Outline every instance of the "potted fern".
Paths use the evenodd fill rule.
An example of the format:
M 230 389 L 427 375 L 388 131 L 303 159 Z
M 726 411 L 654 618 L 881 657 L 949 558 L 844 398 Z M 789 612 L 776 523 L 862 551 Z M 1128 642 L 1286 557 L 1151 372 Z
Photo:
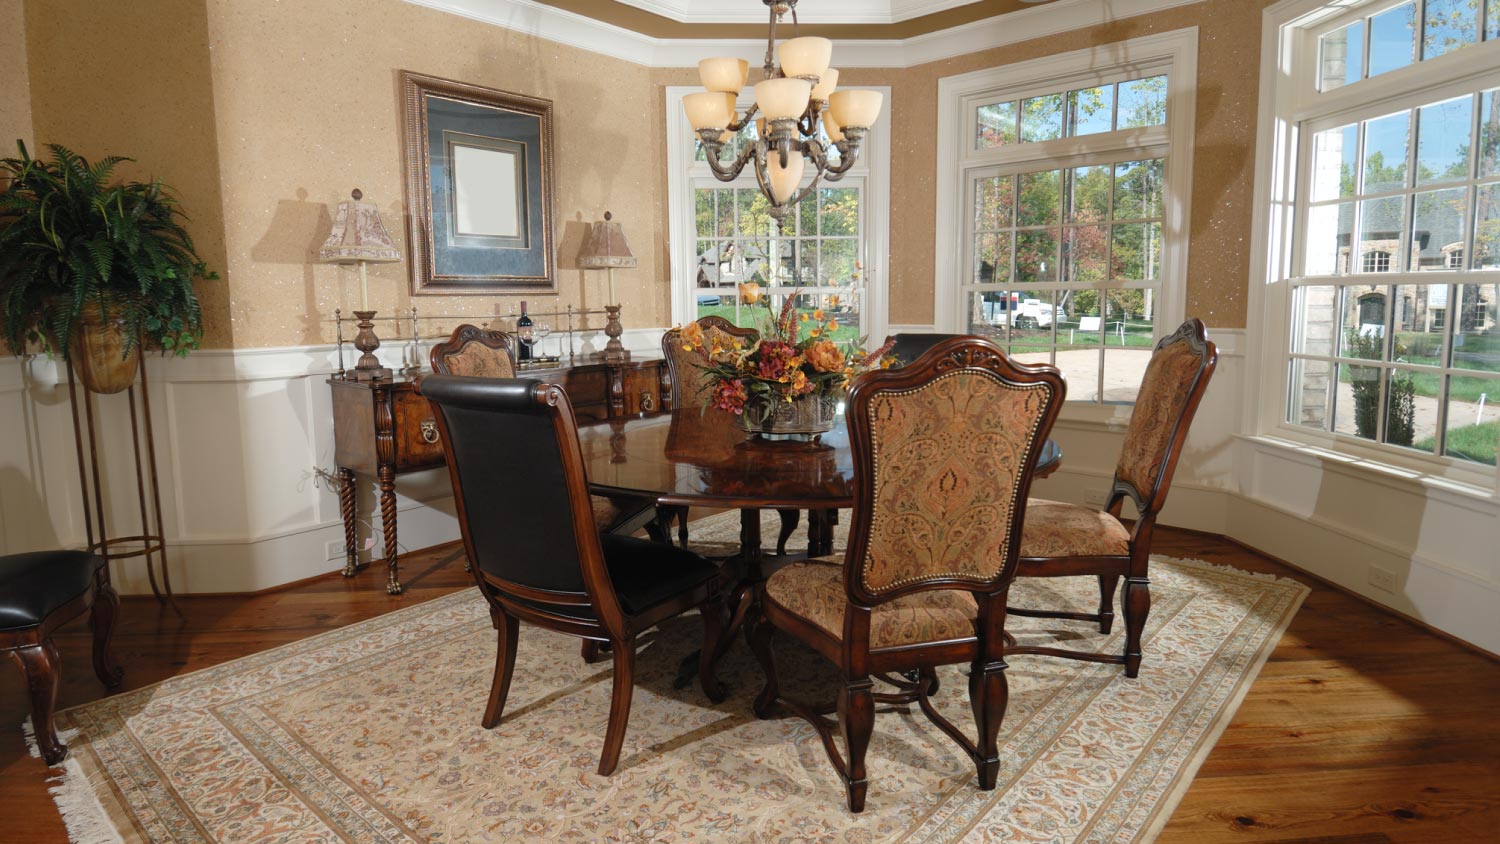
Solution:
M 142 342 L 180 356 L 196 347 L 203 331 L 199 304 L 193 288 L 194 279 L 217 279 L 197 256 L 177 200 L 160 181 L 110 183 L 115 167 L 129 158 L 112 156 L 93 163 L 57 144 L 49 145 L 51 160 L 33 159 L 18 141 L 19 157 L 0 160 L 0 183 L 9 182 L 0 196 L 0 309 L 3 313 L 5 343 L 16 354 L 35 345 L 68 361 L 88 389 L 102 393 L 119 392 L 134 383 Z

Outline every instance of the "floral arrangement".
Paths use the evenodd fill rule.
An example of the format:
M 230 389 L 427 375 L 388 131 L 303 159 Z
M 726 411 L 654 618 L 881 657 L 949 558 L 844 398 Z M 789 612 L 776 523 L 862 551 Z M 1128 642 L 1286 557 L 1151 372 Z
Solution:
M 701 326 L 693 322 L 680 331 L 683 350 L 700 352 L 713 407 L 737 415 L 749 414 L 762 420 L 774 412 L 777 403 L 789 403 L 807 396 L 832 396 L 843 392 L 852 377 L 869 370 L 894 365 L 895 359 L 886 355 L 894 340 L 867 354 L 862 348 L 863 341 L 847 341 L 842 344 L 832 339 L 839 326 L 836 317 L 820 309 L 800 314 L 793 308 L 798 295 L 789 295 L 767 333 L 751 344 L 742 339 L 717 336 L 708 340 Z M 812 321 L 806 337 L 799 340 L 800 328 Z M 830 307 L 838 306 L 838 297 L 832 297 Z

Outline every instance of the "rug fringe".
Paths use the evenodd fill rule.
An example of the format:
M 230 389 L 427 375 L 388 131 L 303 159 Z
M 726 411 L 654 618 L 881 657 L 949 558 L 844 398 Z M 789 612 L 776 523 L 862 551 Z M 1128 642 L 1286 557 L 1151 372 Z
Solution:
M 1265 572 L 1257 572 L 1226 564 L 1217 563 L 1196 558 L 1180 558 L 1167 555 L 1152 554 L 1153 560 L 1187 567 L 1221 571 L 1235 574 L 1253 579 L 1271 582 L 1279 582 L 1293 584 L 1307 589 L 1306 585 L 1292 578 Z
M 123 839 L 100 802 L 80 764 L 70 755 L 62 764 L 60 773 L 48 779 L 49 790 L 67 830 L 70 844 L 123 844 Z M 30 754 L 34 758 L 42 758 L 32 722 L 29 716 L 20 726 Z M 59 737 L 65 743 L 72 741 L 77 735 L 76 729 L 62 732 Z

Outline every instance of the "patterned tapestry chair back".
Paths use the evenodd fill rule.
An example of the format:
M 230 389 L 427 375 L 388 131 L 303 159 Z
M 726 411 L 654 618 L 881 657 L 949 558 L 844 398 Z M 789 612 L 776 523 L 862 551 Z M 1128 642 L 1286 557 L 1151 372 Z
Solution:
M 603 573 L 602 550 L 593 518 L 573 412 L 562 387 L 524 379 L 501 379 L 436 375 L 424 377 L 419 386 L 437 418 L 451 476 L 462 536 L 483 589 L 489 588 L 563 616 L 594 617 L 588 597 L 615 601 L 612 590 L 584 572 L 592 566 Z
M 855 463 L 856 503 L 845 570 L 850 599 L 869 605 L 923 589 L 948 587 L 991 592 L 1015 575 L 1021 526 L 1034 467 L 1066 394 L 1063 376 L 1055 367 L 1014 364 L 991 341 L 963 336 L 945 340 L 902 368 L 868 373 L 855 380 L 848 403 L 848 422 Z
M 682 329 L 672 328 L 664 334 L 662 342 L 663 356 L 667 362 L 673 388 L 673 408 L 678 409 L 702 409 L 712 403 L 707 380 L 700 365 L 703 359 L 699 351 L 683 350 Z M 742 328 L 719 316 L 707 316 L 696 321 L 702 330 L 704 342 L 709 349 L 716 339 L 727 346 L 739 341 L 748 348 L 759 339 L 759 332 L 752 328 Z
M 1129 495 L 1142 513 L 1158 511 L 1164 502 L 1178 457 L 1193 417 L 1216 367 L 1217 353 L 1215 344 L 1208 340 L 1205 325 L 1195 318 L 1188 320 L 1157 344 L 1146 369 L 1127 431 L 1115 477 L 1113 494 Z
M 430 362 L 433 370 L 436 374 L 491 378 L 515 378 L 516 370 L 511 336 L 504 332 L 486 329 L 469 324 L 464 324 L 457 327 L 448 340 L 433 346 L 430 352 Z

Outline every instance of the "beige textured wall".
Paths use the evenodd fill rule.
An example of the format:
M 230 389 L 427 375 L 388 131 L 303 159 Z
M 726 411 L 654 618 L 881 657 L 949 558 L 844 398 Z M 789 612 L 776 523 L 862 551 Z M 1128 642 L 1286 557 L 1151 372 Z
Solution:
M 1191 26 L 1199 27 L 1199 65 L 1190 249 L 1186 302 L 1187 313 L 1215 327 L 1244 327 L 1246 322 L 1254 144 L 1257 103 L 1261 12 L 1273 0 L 1208 0 L 1202 3 L 891 72 L 859 74 L 857 84 L 875 84 L 881 77 L 892 86 L 893 162 L 929 160 L 937 110 L 937 83 L 944 77 Z M 891 322 L 924 324 L 933 322 L 936 167 L 906 168 L 892 163 L 893 219 L 891 265 Z
M 225 256 L 216 136 L 213 122 L 214 94 L 209 74 L 207 24 L 203 0 L 132 0 L 128 3 L 101 3 L 94 0 L 25 0 L 25 22 L 35 139 L 40 143 L 58 142 L 91 159 L 115 153 L 137 159 L 120 170 L 121 176 L 142 179 L 157 175 L 176 190 L 189 216 L 199 255 L 223 275 Z M 205 322 L 205 347 L 228 346 L 231 339 L 227 289 L 222 281 L 199 284 Z
M 30 84 L 25 39 L 24 0 L 0 0 L 0 157 L 13 157 L 17 151 L 14 146 L 16 139 L 24 141 L 29 149 L 33 148 L 33 125 Z
M 663 325 L 669 319 L 665 245 L 664 187 L 653 177 L 664 154 L 648 71 L 643 67 L 396 0 L 362 0 L 358 3 L 207 0 L 233 329 L 236 348 L 328 342 L 334 334 L 322 321 L 359 303 L 356 271 L 315 262 L 315 252 L 329 232 L 330 210 L 356 186 L 381 207 L 387 225 L 406 251 L 398 71 L 404 69 L 554 100 L 555 226 L 558 256 L 557 296 L 410 296 L 407 263 L 369 266 L 371 305 L 386 314 L 415 305 L 422 312 L 489 316 L 526 297 L 534 311 L 565 304 L 596 306 L 603 304 L 604 273 L 573 268 L 586 224 L 613 210 L 641 263 L 637 269 L 615 271 L 627 327 Z

